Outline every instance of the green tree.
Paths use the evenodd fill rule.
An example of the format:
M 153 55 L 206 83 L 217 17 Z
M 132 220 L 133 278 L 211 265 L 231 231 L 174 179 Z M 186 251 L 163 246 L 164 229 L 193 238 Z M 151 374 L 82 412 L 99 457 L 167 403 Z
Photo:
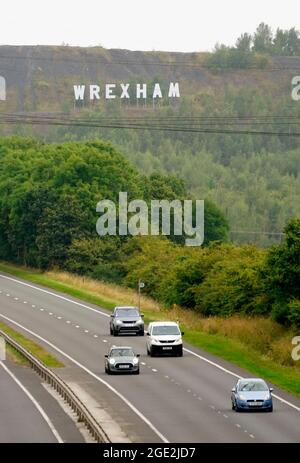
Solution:
M 289 221 L 284 230 L 286 235 L 285 242 L 279 246 L 275 246 L 269 250 L 265 266 L 263 272 L 264 283 L 269 297 L 270 303 L 273 308 L 273 315 L 275 319 L 281 323 L 290 322 L 297 319 L 297 315 L 298 305 L 292 301 L 300 299 L 300 218 L 294 218 Z
M 66 195 L 60 198 L 56 203 L 44 209 L 42 216 L 38 221 L 36 242 L 39 254 L 38 259 L 39 266 L 42 268 L 56 267 L 64 268 L 68 252 L 68 248 L 74 239 L 78 239 L 85 236 L 89 232 L 88 215 L 79 202 L 73 197 Z
M 272 48 L 273 40 L 273 34 L 271 28 L 266 24 L 262 22 L 257 28 L 253 38 L 253 50 L 260 53 L 271 52 Z
M 243 33 L 237 40 L 235 45 L 237 49 L 241 51 L 246 53 L 250 53 L 251 51 L 252 38 L 251 34 L 245 33 Z

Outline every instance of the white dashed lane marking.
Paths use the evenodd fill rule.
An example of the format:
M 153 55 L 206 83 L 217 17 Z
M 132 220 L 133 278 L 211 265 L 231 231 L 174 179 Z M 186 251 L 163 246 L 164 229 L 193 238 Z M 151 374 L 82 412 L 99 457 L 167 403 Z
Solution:
M 148 365 L 147 366 L 145 362 L 141 362 L 141 365 L 146 366 L 150 369 L 155 373 L 159 371 L 158 370 Z M 167 379 L 170 379 L 171 382 L 175 383 L 175 385 L 180 386 L 180 383 L 176 382 L 174 378 L 170 378 L 168 377 L 170 376 L 167 375 L 163 376 Z M 202 397 L 196 395 L 198 394 L 194 393 L 193 392 L 193 397 L 194 397 L 201 401 L 203 400 Z M 215 411 L 216 411 L 216 407 L 214 405 L 210 405 L 210 408 Z M 235 427 L 241 429 L 241 425 L 237 423 L 236 422 Z M 249 434 L 250 439 L 255 439 L 255 437 L 253 434 Z M 185 390 L 189 393 L 192 393 L 192 389 L 189 389 Z M 64 317 L 58 316 L 55 317 L 59 320 L 60 320 Z M 67 320 L 66 322 L 67 324 L 71 324 L 71 320 Z M 89 333 L 89 330 L 85 329 L 83 333 Z M 94 338 L 98 338 L 98 334 L 94 334 L 93 336 Z M 223 414 L 223 417 L 227 419 L 229 417 L 225 414 Z M 10 293 L 6 293 L 6 297 L 10 297 Z M 49 316 L 52 316 L 53 314 L 52 312 L 48 312 Z M 105 343 L 109 342 L 105 339 L 101 340 Z M 73 325 L 77 328 L 80 328 L 80 325 Z M 221 411 L 219 410 L 216 412 L 220 415 L 221 415 Z M 45 311 L 45 309 L 41 308 L 40 310 L 41 312 Z M 27 301 L 23 301 L 24 305 L 25 304 L 29 303 Z M 248 431 L 244 429 L 244 433 L 248 433 Z M 15 297 L 14 300 L 19 300 L 19 298 Z M 34 305 L 32 305 L 32 309 L 33 308 L 37 307 Z M 0 291 L 1 294 L 3 292 L 1 291 Z

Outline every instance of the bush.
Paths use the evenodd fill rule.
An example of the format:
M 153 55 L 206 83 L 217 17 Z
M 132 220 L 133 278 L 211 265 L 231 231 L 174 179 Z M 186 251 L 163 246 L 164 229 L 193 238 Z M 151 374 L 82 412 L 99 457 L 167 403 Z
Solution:
M 278 302 L 273 304 L 271 314 L 273 320 L 283 325 L 289 324 L 288 323 L 288 318 L 289 310 L 288 305 L 284 302 Z
M 300 328 L 300 300 L 293 299 L 293 300 L 289 302 L 288 307 L 288 319 L 290 323 L 294 325 L 298 328 Z

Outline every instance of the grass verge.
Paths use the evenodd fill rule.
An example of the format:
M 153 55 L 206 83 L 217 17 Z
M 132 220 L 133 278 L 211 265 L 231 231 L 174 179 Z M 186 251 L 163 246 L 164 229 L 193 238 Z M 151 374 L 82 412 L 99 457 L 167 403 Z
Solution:
M 24 365 L 28 366 L 30 365 L 28 360 L 21 354 L 18 351 L 8 344 L 6 346 L 6 355 L 9 360 L 19 365 Z
M 216 318 L 204 319 L 194 312 L 181 309 L 177 307 L 166 311 L 155 301 L 144 296 L 141 301 L 142 310 L 145 314 L 145 321 L 168 319 L 178 320 L 185 332 L 185 339 L 189 344 L 202 349 L 249 371 L 252 375 L 262 377 L 283 389 L 300 397 L 300 363 L 292 362 L 290 353 L 292 348 L 291 340 L 293 333 L 286 330 L 268 319 L 250 319 L 234 317 L 225 320 Z M 42 272 L 5 263 L 0 263 L 0 270 L 41 285 L 57 290 L 107 309 L 112 309 L 115 305 L 126 304 L 137 304 L 136 293 L 128 288 L 96 281 L 63 272 Z
M 50 367 L 55 367 L 57 368 L 65 366 L 51 354 L 49 353 L 43 348 L 34 342 L 27 338 L 4 323 L 0 322 L 0 329 L 12 338 L 33 355 L 47 366 Z M 12 353 L 13 357 L 20 361 L 21 358 L 24 358 L 20 353 L 10 346 L 8 345 L 9 352 Z M 25 362 L 21 361 L 23 363 L 27 363 L 26 358 Z

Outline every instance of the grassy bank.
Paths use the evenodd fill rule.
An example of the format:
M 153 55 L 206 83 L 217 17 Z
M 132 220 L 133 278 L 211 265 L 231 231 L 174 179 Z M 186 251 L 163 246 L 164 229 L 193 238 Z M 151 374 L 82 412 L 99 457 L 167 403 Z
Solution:
M 9 326 L 1 322 L 0 323 L 0 329 L 12 338 L 33 355 L 42 362 L 49 367 L 63 367 L 64 365 L 59 361 L 51 354 L 49 353 L 43 348 L 31 340 L 25 337 L 21 334 L 13 329 Z M 15 359 L 22 363 L 26 364 L 27 362 L 21 354 L 12 347 L 13 346 L 8 345 L 8 349 Z
M 177 307 L 167 310 L 150 298 L 142 297 L 141 304 L 147 323 L 151 320 L 168 319 L 178 320 L 185 332 L 185 340 L 192 345 L 203 349 L 247 370 L 256 376 L 260 376 L 291 393 L 300 396 L 300 362 L 293 361 L 291 357 L 292 346 L 291 341 L 293 336 L 297 334 L 268 319 L 260 317 L 250 318 L 236 316 L 225 319 L 216 317 L 202 318 L 195 312 Z M 39 271 L 1 263 L 0 270 L 28 280 L 34 283 L 41 284 L 111 310 L 117 304 L 137 305 L 137 293 L 127 288 L 69 274 L 65 272 L 52 271 L 43 273 Z

